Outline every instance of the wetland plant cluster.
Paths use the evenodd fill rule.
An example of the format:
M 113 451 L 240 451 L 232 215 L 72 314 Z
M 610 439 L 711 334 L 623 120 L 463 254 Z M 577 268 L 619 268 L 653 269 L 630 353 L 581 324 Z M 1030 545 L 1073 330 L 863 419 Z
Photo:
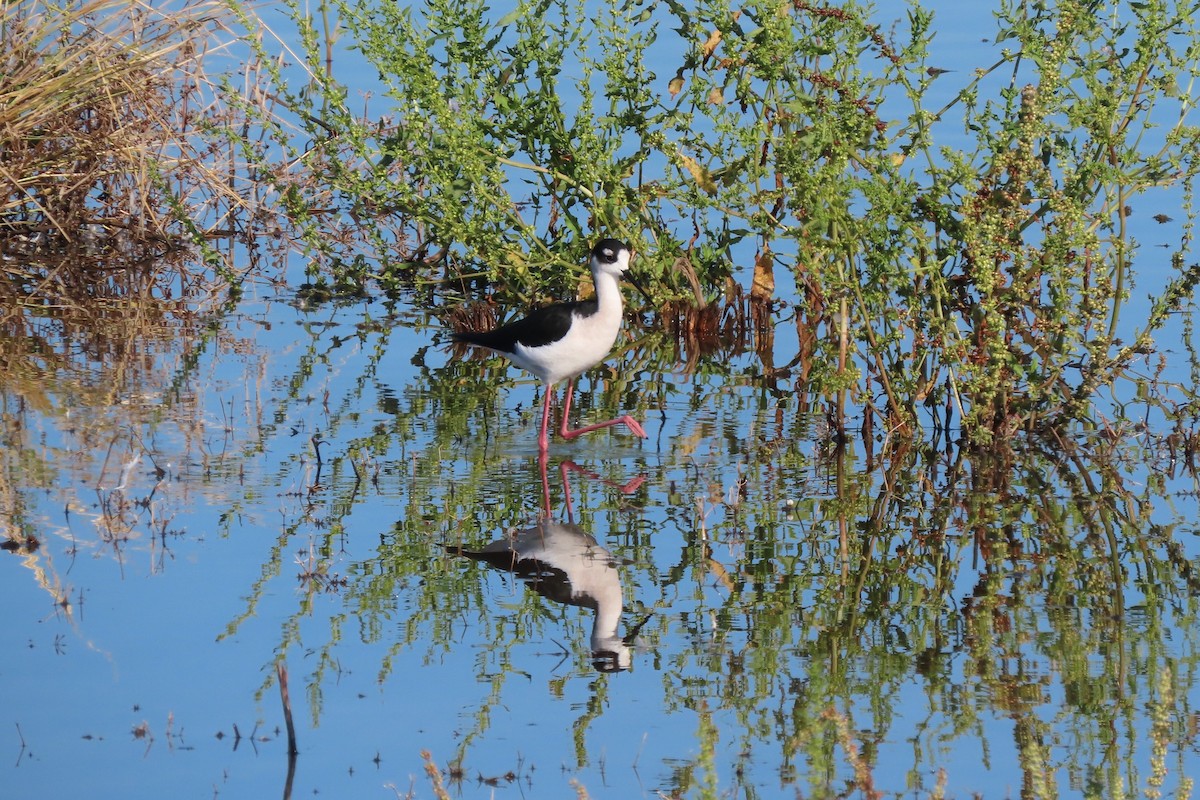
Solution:
M 852 405 L 889 432 L 960 424 L 970 442 L 1007 441 L 1016 430 L 1043 431 L 1089 414 L 1093 397 L 1146 355 L 1170 313 L 1189 301 L 1199 270 L 1190 260 L 1198 130 L 1190 123 L 1200 51 L 1195 10 L 1184 3 L 999 2 L 995 11 L 995 60 L 949 76 L 928 59 L 937 20 L 916 3 L 894 24 L 882 24 L 858 3 L 556 3 L 528 0 L 497 20 L 482 2 L 431 0 L 419 10 L 344 0 L 335 6 L 356 47 L 377 68 L 388 107 L 373 119 L 342 117 L 324 147 L 355 150 L 356 159 L 326 157 L 350 215 L 408 219 L 407 257 L 381 258 L 358 277 L 403 282 L 426 276 L 469 287 L 478 274 L 520 299 L 572 285 L 569 269 L 598 230 L 633 242 L 671 320 L 703 306 L 787 302 L 801 344 L 786 364 L 763 367 L 790 380 L 798 395 L 827 397 L 839 427 Z M 1128 228 L 1136 208 L 1183 217 L 1167 253 L 1140 254 Z M 1120 328 L 1138 255 L 1156 262 L 1155 304 L 1145 319 Z M 341 280 L 355 276 L 354 266 L 332 257 L 323 263 Z M 768 327 L 782 318 L 758 314 Z

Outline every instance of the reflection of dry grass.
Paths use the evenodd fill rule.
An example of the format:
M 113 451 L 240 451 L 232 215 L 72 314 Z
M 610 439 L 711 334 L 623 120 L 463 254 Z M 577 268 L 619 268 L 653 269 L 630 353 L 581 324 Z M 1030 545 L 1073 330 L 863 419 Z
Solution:
M 12 310 L 0 318 L 0 391 L 18 393 L 32 409 L 41 413 L 64 413 L 65 408 L 56 408 L 50 396 L 69 397 L 73 405 L 119 404 L 130 399 L 124 392 L 127 380 L 148 379 L 155 370 L 153 354 L 176 340 L 185 345 L 199 336 L 199 322 L 193 314 L 156 300 L 125 300 L 118 306 L 95 306 L 38 313 L 29 308 Z
M 348 581 L 345 577 L 331 571 L 329 558 L 318 558 L 315 543 L 310 541 L 307 553 L 301 553 L 297 555 L 296 562 L 300 570 L 297 577 L 302 586 L 311 587 L 317 590 L 336 592 L 347 585 Z
M 233 333 L 209 334 L 200 317 L 161 300 L 126 300 L 120 303 L 36 313 L 28 307 L 0 318 L 0 542 L 18 553 L 56 608 L 71 612 L 67 598 L 74 594 L 54 559 L 62 554 L 108 553 L 122 564 L 131 543 L 149 553 L 154 571 L 166 563 L 172 539 L 183 533 L 174 517 L 193 492 L 212 490 L 205 482 L 186 478 L 190 469 L 224 470 L 219 457 L 208 453 L 214 438 L 205 395 L 213 390 L 196 371 L 204 349 L 237 349 L 241 368 L 261 373 L 244 375 L 238 383 L 251 388 L 261 378 L 262 360 L 250 357 L 256 348 L 231 338 Z M 259 436 L 256 425 L 238 426 L 222 418 L 216 440 Z M 259 395 L 251 390 L 245 400 L 253 403 Z
M 435 797 L 439 800 L 450 800 L 450 796 L 445 789 L 442 781 L 441 772 L 431 754 L 428 750 L 422 750 L 421 755 L 425 763 L 425 771 L 431 783 L 431 787 Z
M 31 550 L 17 550 L 22 556 L 22 564 L 32 573 L 35 582 L 49 597 L 54 607 L 70 618 L 72 612 L 72 607 L 69 597 L 69 591 L 64 585 L 54 566 L 49 552 L 41 548 Z
M 774 320 L 771 315 L 771 301 L 742 295 L 739 287 L 731 284 L 729 292 L 721 301 L 698 307 L 684 303 L 670 303 L 661 311 L 663 325 L 676 343 L 684 363 L 682 370 L 685 374 L 694 373 L 702 359 L 716 356 L 733 357 L 754 349 L 768 372 L 775 370 L 772 356 Z

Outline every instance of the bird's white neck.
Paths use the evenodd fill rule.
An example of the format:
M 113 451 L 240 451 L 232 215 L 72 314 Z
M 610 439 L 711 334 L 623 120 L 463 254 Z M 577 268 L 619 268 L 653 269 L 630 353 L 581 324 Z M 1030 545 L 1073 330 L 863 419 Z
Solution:
M 606 316 L 615 316 L 619 319 L 623 311 L 623 300 L 618 277 L 609 272 L 598 269 L 593 269 L 592 273 L 595 295 L 599 314 Z

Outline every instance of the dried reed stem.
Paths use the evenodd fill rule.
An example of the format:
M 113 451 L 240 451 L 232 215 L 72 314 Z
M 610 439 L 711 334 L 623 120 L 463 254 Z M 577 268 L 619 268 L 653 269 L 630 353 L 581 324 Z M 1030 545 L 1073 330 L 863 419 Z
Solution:
M 286 665 L 280 661 L 277 665 L 277 672 L 288 740 L 288 750 L 290 758 L 297 755 L 298 751 L 289 694 L 288 681 L 288 673 Z

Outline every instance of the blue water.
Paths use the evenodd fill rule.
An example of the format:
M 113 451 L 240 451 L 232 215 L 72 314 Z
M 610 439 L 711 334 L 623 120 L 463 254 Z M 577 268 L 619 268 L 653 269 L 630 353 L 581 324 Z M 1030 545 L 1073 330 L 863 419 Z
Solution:
M 890 591 L 891 612 L 853 590 L 858 556 L 842 567 L 835 513 L 839 483 L 820 460 L 820 423 L 768 398 L 751 383 L 663 374 L 637 376 L 679 390 L 659 412 L 646 417 L 650 440 L 640 444 L 618 430 L 554 446 L 547 478 L 555 519 L 568 514 L 557 464 L 568 457 L 618 484 L 640 474 L 648 480 L 630 496 L 588 475 L 569 474 L 573 519 L 618 559 L 625 602 L 622 632 L 642 624 L 626 673 L 596 673 L 588 649 L 592 612 L 539 598 L 511 575 L 445 554 L 443 542 L 478 547 L 536 519 L 542 502 L 533 386 L 514 372 L 495 371 L 507 383 L 487 402 L 488 432 L 431 453 L 441 399 L 423 393 L 428 378 L 466 369 L 439 347 L 437 328 L 403 328 L 353 341 L 360 308 L 305 314 L 284 303 L 249 305 L 208 353 L 173 409 L 161 402 L 155 423 L 111 427 L 120 455 L 133 428 L 168 473 L 158 485 L 146 459 L 126 473 L 132 525 L 115 546 L 97 505 L 120 481 L 119 456 L 84 449 L 60 402 L 41 414 L 41 450 L 61 470 L 59 483 L 20 493 L 42 546 L 33 556 L 4 555 L 3 678 L 11 690 L 0 745 L 10 756 L 3 796 L 255 795 L 282 791 L 287 757 L 273 663 L 281 655 L 289 667 L 300 749 L 293 796 L 430 792 L 418 753 L 427 748 L 442 769 L 461 762 L 463 795 L 491 794 L 488 777 L 527 796 L 562 796 L 577 779 L 591 796 L 647 796 L 679 789 L 690 796 L 816 792 L 849 779 L 847 762 L 821 763 L 818 744 L 831 734 L 818 716 L 831 702 L 871 744 L 876 786 L 890 793 L 927 795 L 944 767 L 948 794 L 1017 795 L 1021 773 L 1009 698 L 993 696 L 996 680 L 979 682 L 967 638 L 978 635 L 961 613 L 981 575 L 969 539 L 953 539 L 946 553 L 955 577 L 945 598 L 909 596 L 932 579 L 923 560 Z M 1188 688 L 1198 652 L 1195 631 L 1128 613 L 1125 642 L 1101 642 L 1092 664 L 1060 664 L 1061 635 L 1104 636 L 1087 608 L 1064 620 L 1018 595 L 1008 600 L 1005 658 L 987 668 L 1011 675 L 1020 706 L 1042 720 L 1060 795 L 1087 794 L 1066 778 L 1081 762 L 1099 770 L 1110 758 L 1086 729 L 1095 712 L 1064 701 L 1064 672 L 1082 668 L 1106 685 L 1117 651 L 1136 668 L 1171 667 Z M 1133 673 L 1116 753 L 1137 786 L 1148 776 L 1147 703 L 1157 675 Z M 1174 744 L 1171 778 L 1196 764 L 1195 737 Z M 942 653 L 934 683 L 913 670 L 915 655 L 930 646 Z M 300 581 L 311 553 L 327 564 L 328 591 Z M 1163 521 L 1193 515 L 1194 498 L 1172 489 Z M 358 492 L 345 456 L 368 440 L 384 443 L 362 461 Z M 421 406 L 406 437 L 370 438 Z M 839 484 L 878 493 L 880 475 L 860 471 Z M 1193 530 L 1176 534 L 1193 563 L 1200 552 Z M 309 437 L 320 431 L 325 462 L 318 469 Z M 857 614 L 864 619 L 850 639 L 836 629 Z M 1191 688 L 1174 713 L 1193 715 Z M 777 449 L 769 459 L 746 450 L 764 444 Z M 308 363 L 301 391 L 286 390 Z M 1179 612 L 1195 619 L 1190 598 Z

